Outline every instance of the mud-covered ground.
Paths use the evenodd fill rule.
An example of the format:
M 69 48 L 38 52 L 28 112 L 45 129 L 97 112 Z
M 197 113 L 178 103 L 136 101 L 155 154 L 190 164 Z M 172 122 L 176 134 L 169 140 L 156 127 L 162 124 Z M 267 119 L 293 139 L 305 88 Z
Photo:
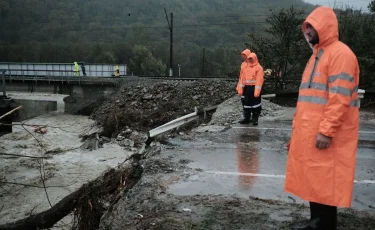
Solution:
M 309 207 L 299 204 L 285 203 L 280 201 L 259 199 L 255 197 L 241 198 L 235 196 L 221 195 L 206 195 L 178 196 L 170 194 L 166 191 L 169 185 L 180 179 L 197 173 L 196 169 L 192 169 L 186 166 L 189 160 L 180 160 L 176 161 L 173 157 L 165 158 L 162 155 L 146 162 L 144 175 L 141 180 L 126 197 L 119 201 L 113 212 L 102 217 L 100 230 L 139 229 L 161 229 L 165 230 L 202 229 L 290 229 L 296 223 L 304 223 L 309 217 Z M 375 218 L 373 214 L 347 209 L 340 209 L 338 219 L 338 229 L 353 230 L 361 229 L 366 230 L 375 228 Z
M 228 98 L 218 109 L 210 121 L 189 132 L 179 133 L 178 139 L 191 139 L 197 150 L 200 143 L 194 142 L 195 133 L 202 135 L 209 131 L 220 132 L 233 128 L 242 116 L 239 97 L 234 95 L 231 83 L 226 86 L 220 83 L 204 92 L 206 86 L 190 84 L 190 92 L 184 91 L 186 83 L 173 85 L 162 83 L 151 88 L 143 87 L 143 83 L 131 90 L 126 88 L 96 111 L 97 118 L 102 122 L 108 121 L 108 127 L 112 127 L 115 135 L 102 145 L 103 148 L 88 150 L 79 136 L 83 133 L 102 133 L 88 117 L 67 115 L 58 112 L 49 114 L 30 120 L 27 124 L 49 125 L 47 134 L 34 133 L 36 127 L 17 127 L 14 133 L 0 138 L 0 152 L 40 157 L 44 155 L 44 170 L 47 188 L 50 201 L 54 204 L 78 188 L 84 183 L 97 177 L 108 168 L 116 166 L 131 154 L 138 150 L 142 133 L 136 131 L 143 131 L 184 114 L 192 112 L 190 109 L 198 105 L 214 105 Z M 173 138 L 163 142 L 161 153 L 144 161 L 144 175 L 137 185 L 117 203 L 110 213 L 106 213 L 101 219 L 101 229 L 257 229 L 290 229 L 293 223 L 307 220 L 309 213 L 308 207 L 303 205 L 247 196 L 221 195 L 212 187 L 212 194 L 198 195 L 177 195 L 169 191 L 170 186 L 181 181 L 194 179 L 195 175 L 202 173 L 203 169 L 191 167 L 191 159 L 184 157 L 183 152 L 173 146 Z M 3 182 L 14 182 L 39 186 L 39 188 L 2 183 L 0 187 L 0 224 L 31 216 L 50 207 L 40 179 L 40 163 L 36 160 L 20 157 L 2 156 L 0 167 L 0 175 Z M 339 229 L 375 229 L 375 219 L 374 212 L 364 212 L 351 209 L 339 209 Z M 265 101 L 260 126 L 266 121 L 290 121 L 294 108 L 287 108 Z M 56 225 L 54 229 L 70 229 L 71 218 L 67 217 Z M 361 113 L 361 119 L 371 125 L 375 123 L 374 113 Z M 234 139 L 230 139 L 227 143 L 220 143 L 233 150 L 222 150 L 223 156 L 228 151 L 233 151 Z M 183 96 L 189 98 L 177 98 L 167 92 L 177 89 L 176 94 L 184 92 Z M 283 134 L 280 140 L 275 140 L 272 144 L 283 145 L 288 136 Z M 272 139 L 274 131 L 265 131 L 264 139 Z M 261 158 L 265 156 L 260 147 L 254 149 Z M 225 87 L 225 96 L 217 97 L 221 91 L 220 87 Z M 187 100 L 188 104 L 179 107 L 180 100 Z M 217 162 L 225 165 L 226 159 L 217 158 Z M 210 158 L 203 159 L 199 153 L 196 161 L 201 162 Z M 140 120 L 139 124 L 132 124 L 133 119 Z M 141 116 L 143 111 L 147 112 L 147 116 Z M 370 139 L 367 146 L 373 146 Z M 215 156 L 219 157 L 218 153 L 213 150 Z M 211 134 L 219 139 L 218 134 Z M 202 92 L 195 96 L 196 91 Z M 168 108 L 169 114 L 164 113 Z M 148 119 L 153 116 L 152 121 Z

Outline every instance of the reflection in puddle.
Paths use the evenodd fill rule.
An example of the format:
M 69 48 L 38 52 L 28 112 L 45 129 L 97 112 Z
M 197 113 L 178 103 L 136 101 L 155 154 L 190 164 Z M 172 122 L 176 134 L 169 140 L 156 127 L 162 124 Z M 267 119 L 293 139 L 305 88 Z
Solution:
M 259 141 L 259 136 L 260 134 L 258 130 L 252 130 L 251 133 L 241 133 L 237 141 L 236 152 L 237 164 L 238 172 L 243 173 L 257 173 L 259 168 L 259 152 L 257 144 Z M 252 176 L 239 175 L 238 182 L 239 180 L 239 188 L 245 190 L 250 190 L 256 178 Z

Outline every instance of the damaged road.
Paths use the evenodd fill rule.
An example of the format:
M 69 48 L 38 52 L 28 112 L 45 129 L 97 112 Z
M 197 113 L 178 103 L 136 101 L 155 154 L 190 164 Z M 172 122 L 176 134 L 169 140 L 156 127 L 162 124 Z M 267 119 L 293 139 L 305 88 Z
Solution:
M 76 162 L 77 172 L 72 172 L 83 178 L 63 193 L 61 187 L 53 196 L 53 203 L 57 204 L 65 199 L 63 195 L 78 191 L 79 207 L 75 212 L 56 224 L 53 229 L 125 229 L 290 229 L 293 223 L 306 220 L 310 213 L 304 202 L 283 192 L 285 165 L 287 156 L 285 145 L 289 141 L 291 118 L 294 109 L 278 106 L 265 100 L 261 120 L 259 127 L 241 126 L 236 123 L 241 117 L 241 105 L 238 97 L 231 97 L 230 89 L 224 97 L 216 97 L 221 92 L 213 88 L 211 93 L 204 94 L 183 105 L 183 98 L 177 98 L 168 104 L 163 95 L 174 87 L 163 83 L 156 87 L 143 89 L 141 83 L 135 97 L 129 98 L 129 86 L 95 112 L 92 117 L 104 127 L 104 131 L 89 132 L 85 137 L 85 143 L 80 142 L 78 138 L 79 133 L 72 134 L 48 132 L 43 138 L 53 137 L 58 140 L 69 138 L 69 145 L 74 142 L 77 149 L 62 151 L 53 151 L 51 162 L 61 159 L 62 164 L 67 166 L 56 171 L 57 178 L 52 174 L 47 180 L 48 184 L 63 179 L 72 179 L 71 164 Z M 375 128 L 373 114 L 361 113 L 361 131 L 359 145 L 355 191 L 353 198 L 353 209 L 341 209 L 339 215 L 339 229 L 375 229 L 374 188 L 374 157 L 375 142 L 374 138 Z M 196 105 L 212 105 L 226 98 L 230 98 L 220 105 L 210 121 L 207 119 L 196 122 L 188 128 L 184 127 L 175 132 L 156 139 L 152 146 L 156 149 L 150 158 L 141 160 L 142 166 L 142 175 L 131 173 L 116 173 L 107 180 L 105 176 L 111 169 L 97 179 L 99 172 L 119 164 L 131 154 L 137 153 L 145 139 L 144 131 L 188 113 Z M 3 221 L 18 220 L 25 216 L 35 217 L 36 211 L 44 211 L 49 208 L 42 198 L 44 194 L 38 193 L 39 202 L 44 204 L 34 210 L 32 200 L 37 196 L 31 196 L 29 188 L 22 190 L 24 205 L 22 211 L 15 212 L 11 194 L 4 194 L 3 201 L 10 200 L 1 215 Z M 12 144 L 6 152 L 14 150 L 13 145 L 28 151 L 35 151 L 34 155 L 40 154 L 35 148 L 35 141 L 30 141 L 29 146 L 17 146 L 11 135 L 4 139 Z M 51 146 L 46 146 L 46 150 L 65 149 L 64 143 L 54 142 Z M 13 172 L 11 179 L 21 179 L 30 180 L 17 172 Z M 188 86 L 181 84 L 174 85 L 179 91 L 184 90 L 187 95 L 194 96 L 184 89 Z M 191 89 L 202 91 L 204 86 L 190 85 Z M 98 181 L 104 182 L 103 190 L 95 188 Z M 142 97 L 143 92 L 153 91 L 152 96 Z M 82 177 L 93 169 L 91 177 Z M 92 125 L 85 117 L 79 117 L 86 123 Z M 166 106 L 173 112 L 164 114 Z M 97 196 L 91 191 L 104 191 Z M 66 123 L 64 114 L 60 127 Z M 32 139 L 23 133 L 19 133 L 20 139 L 25 136 Z M 73 121 L 69 126 L 77 128 Z M 16 159 L 15 166 L 22 162 Z M 3 170 L 11 170 L 8 165 Z M 191 126 L 195 127 L 192 131 L 188 131 Z M 68 220 L 74 225 L 65 224 Z M 166 91 L 160 91 L 164 86 Z M 57 122 L 56 118 L 50 121 Z
M 232 177 L 220 177 L 211 175 L 212 180 L 207 180 L 207 173 L 205 169 L 193 166 L 202 162 L 191 158 L 185 149 L 175 146 L 177 148 L 162 151 L 161 155 L 148 160 L 144 165 L 144 173 L 139 183 L 125 197 L 121 198 L 111 211 L 101 219 L 100 230 L 115 229 L 200 229 L 291 229 L 293 223 L 307 220 L 309 213 L 309 207 L 297 202 L 285 202 L 279 199 L 260 198 L 251 193 L 251 189 L 242 187 L 237 183 L 247 184 L 245 177 L 242 183 Z M 339 212 L 339 224 L 338 229 L 373 229 L 375 225 L 374 213 L 352 209 L 346 209 Z M 217 167 L 215 163 L 224 158 L 221 153 L 220 156 L 210 157 L 212 163 Z M 200 151 L 207 156 L 204 149 L 194 149 Z M 228 151 L 226 155 L 231 156 L 233 152 Z M 221 165 L 228 163 L 222 160 Z
M 296 223 L 307 221 L 309 217 L 309 208 L 306 202 L 283 191 L 287 153 L 285 145 L 289 140 L 291 122 L 283 116 L 275 116 L 273 120 L 266 116 L 259 127 L 243 126 L 236 124 L 229 125 L 225 113 L 233 113 L 233 109 L 226 107 L 224 111 L 217 111 L 209 125 L 203 125 L 195 129 L 189 134 L 168 140 L 169 144 L 165 146 L 159 155 L 147 160 L 144 166 L 144 173 L 139 183 L 124 197 L 116 204 L 111 212 L 105 214 L 100 223 L 100 230 L 115 229 L 248 229 L 290 229 Z M 375 229 L 375 180 L 375 172 L 372 166 L 375 162 L 374 150 L 375 146 L 375 127 L 374 122 L 362 118 L 357 161 L 356 180 L 353 197 L 353 209 L 339 209 L 338 222 L 338 229 Z M 367 113 L 362 113 L 361 118 L 368 117 Z

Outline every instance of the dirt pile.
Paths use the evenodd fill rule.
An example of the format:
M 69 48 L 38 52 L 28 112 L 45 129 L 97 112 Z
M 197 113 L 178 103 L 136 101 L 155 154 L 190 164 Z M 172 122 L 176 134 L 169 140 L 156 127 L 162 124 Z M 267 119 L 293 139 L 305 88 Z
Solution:
M 225 101 L 219 105 L 216 111 L 213 115 L 211 120 L 209 124 L 212 125 L 226 125 L 236 123 L 243 118 L 243 111 L 241 103 L 239 96 L 234 96 Z M 267 100 L 262 100 L 262 107 L 261 118 L 277 117 L 282 113 L 284 108 Z
M 100 107 L 94 111 L 91 117 L 99 123 L 103 128 L 103 134 L 107 136 L 114 136 L 129 128 L 141 131 L 146 131 L 194 111 L 194 107 L 205 107 L 219 104 L 228 98 L 236 95 L 235 82 L 229 82 L 217 80 L 205 80 L 192 82 L 180 81 L 170 81 L 142 80 L 144 81 L 132 82 L 123 86 L 116 95 L 106 102 Z

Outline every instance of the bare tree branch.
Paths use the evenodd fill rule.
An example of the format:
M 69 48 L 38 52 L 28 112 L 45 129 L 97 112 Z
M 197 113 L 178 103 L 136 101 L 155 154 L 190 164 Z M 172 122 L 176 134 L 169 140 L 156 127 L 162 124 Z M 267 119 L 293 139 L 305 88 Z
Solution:
M 21 157 L 29 158 L 38 159 L 42 158 L 46 159 L 51 158 L 50 156 L 38 157 L 25 155 L 17 154 L 4 153 L 0 153 L 0 155 L 10 156 Z
M 40 188 L 61 188 L 68 187 L 74 184 L 75 183 L 73 183 L 69 185 L 60 186 L 56 185 L 46 186 L 45 185 L 41 186 L 30 184 L 26 184 L 14 182 L 2 181 L 1 180 L 0 184 L 7 184 L 23 186 L 27 187 Z

